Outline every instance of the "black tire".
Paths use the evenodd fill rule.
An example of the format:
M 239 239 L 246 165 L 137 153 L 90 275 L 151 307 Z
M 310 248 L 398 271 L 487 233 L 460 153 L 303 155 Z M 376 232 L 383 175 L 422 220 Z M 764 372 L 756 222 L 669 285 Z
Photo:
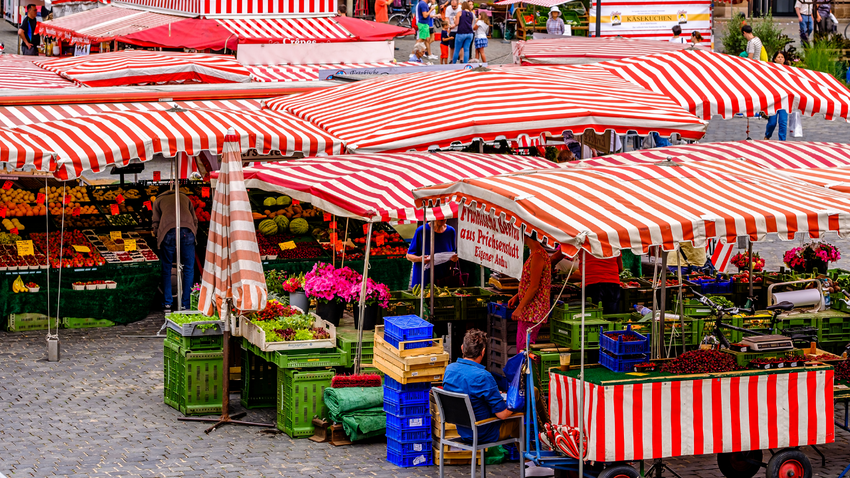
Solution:
M 751 478 L 757 474 L 760 470 L 762 466 L 750 462 L 754 461 L 761 463 L 763 458 L 763 452 L 759 449 L 745 452 L 723 453 L 717 454 L 717 460 L 718 468 L 725 477 L 730 478 Z
M 807 456 L 796 449 L 785 449 L 775 454 L 768 462 L 766 476 L 768 478 L 811 478 L 813 475 L 811 464 Z
M 388 24 L 394 26 L 399 26 L 400 22 L 403 17 L 399 15 L 392 15 L 388 20 Z
M 601 472 L 598 476 L 598 478 L 639 478 L 639 474 L 636 469 L 628 465 L 622 464 L 617 464 L 610 466 Z

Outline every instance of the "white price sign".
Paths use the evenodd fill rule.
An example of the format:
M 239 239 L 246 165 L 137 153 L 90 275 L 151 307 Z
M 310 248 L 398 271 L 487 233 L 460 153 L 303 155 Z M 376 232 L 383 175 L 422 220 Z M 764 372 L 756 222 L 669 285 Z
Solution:
M 524 242 L 522 231 L 512 224 L 492 215 L 468 206 L 462 206 L 459 212 L 458 229 L 458 256 L 462 259 L 474 262 L 514 278 L 520 278 L 523 265 L 522 259 Z

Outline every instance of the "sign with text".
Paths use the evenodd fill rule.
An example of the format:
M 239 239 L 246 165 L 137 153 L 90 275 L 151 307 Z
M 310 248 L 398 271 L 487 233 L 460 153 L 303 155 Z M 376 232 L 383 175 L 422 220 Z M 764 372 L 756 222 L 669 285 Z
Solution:
M 463 206 L 459 212 L 458 229 L 458 254 L 459 258 L 477 263 L 496 271 L 520 279 L 523 265 L 523 234 L 519 228 L 499 217 L 494 217 L 483 211 L 479 211 L 472 207 Z
M 607 131 L 601 135 L 596 133 L 591 129 L 586 129 L 584 133 L 580 135 L 580 139 L 584 146 L 587 146 L 597 151 L 598 154 L 607 154 L 611 152 L 611 130 Z
M 624 0 L 612 3 L 601 1 L 601 36 L 606 37 L 622 36 L 642 39 L 668 41 L 672 36 L 672 27 L 677 25 L 681 27 L 686 42 L 690 40 L 691 32 L 698 31 L 703 38 L 702 46 L 710 49 L 712 3 L 706 0 L 674 0 L 663 2 L 646 2 L 642 0 Z M 589 30 L 591 36 L 596 36 L 596 0 L 594 0 L 589 11 Z

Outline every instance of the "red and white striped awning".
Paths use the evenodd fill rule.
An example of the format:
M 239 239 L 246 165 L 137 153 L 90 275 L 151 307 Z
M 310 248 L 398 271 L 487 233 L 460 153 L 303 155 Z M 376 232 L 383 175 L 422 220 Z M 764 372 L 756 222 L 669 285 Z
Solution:
M 690 44 L 675 43 L 649 40 L 632 39 L 621 37 L 585 37 L 571 36 L 560 39 L 550 39 L 519 41 L 514 44 L 514 55 L 515 61 L 522 65 L 547 64 L 583 64 L 622 59 L 659 53 L 663 53 L 690 48 Z
M 110 5 L 65 16 L 57 19 L 39 23 L 36 31 L 45 36 L 56 38 L 72 44 L 85 44 L 109 41 L 118 36 L 134 33 L 150 28 L 186 19 L 184 17 L 120 7 Z
M 412 190 L 422 186 L 533 169 L 555 168 L 559 165 L 541 158 L 503 155 L 485 155 L 465 153 L 405 153 L 399 154 L 348 155 L 331 158 L 313 158 L 273 163 L 261 163 L 254 167 L 245 168 L 245 182 L 248 187 L 286 194 L 298 200 L 311 203 L 337 216 L 360 218 L 369 221 L 406 221 L 422 219 L 422 210 L 414 208 Z M 432 212 L 427 219 L 452 217 L 457 205 L 447 205 Z
M 494 3 L 497 5 L 510 5 L 520 3 L 545 7 L 550 7 L 559 5 L 567 3 L 572 0 L 502 0 Z
M 838 168 L 783 169 L 778 171 L 794 179 L 795 179 L 830 189 L 846 193 L 850 193 L 850 163 L 846 166 Z
M 0 60 L 0 89 L 4 90 L 11 89 L 37 89 L 79 87 L 76 84 L 62 77 L 55 72 L 47 71 L 33 64 L 39 57 L 15 55 L 1 55 Z
M 798 111 L 809 116 L 822 113 L 829 120 L 840 117 L 847 120 L 850 113 L 850 91 L 836 82 L 826 83 L 811 80 L 811 75 L 800 73 L 801 69 L 729 55 L 699 50 L 684 50 L 677 52 L 666 53 L 595 64 L 617 74 L 637 85 L 668 96 L 695 115 L 706 120 L 718 115 L 728 119 L 739 113 L 751 116 L 760 111 L 772 116 L 777 110 Z
M 278 151 L 283 155 L 290 156 L 296 153 L 306 155 L 342 153 L 343 146 L 340 140 L 308 123 L 281 113 L 214 110 L 175 110 L 161 111 L 111 112 L 54 122 L 34 124 L 11 129 L 38 137 L 59 157 L 55 177 L 64 180 L 75 178 L 88 169 L 96 173 L 113 164 L 126 165 L 133 159 L 148 160 L 158 153 L 170 158 L 182 152 L 194 157 L 203 150 L 221 154 L 225 132 L 231 127 L 237 130 L 242 151 L 256 150 L 262 154 Z
M 650 246 L 662 246 L 664 250 L 673 250 L 679 242 L 691 242 L 697 247 L 704 247 L 708 238 L 722 238 L 731 243 L 738 236 L 747 235 L 757 242 L 770 233 L 778 233 L 780 237 L 792 239 L 797 232 L 805 232 L 815 238 L 828 231 L 850 232 L 850 215 L 847 211 L 847 195 L 822 188 L 802 184 L 796 188 L 692 167 L 679 166 L 640 165 L 634 166 L 557 169 L 466 180 L 454 183 L 422 188 L 413 192 L 419 206 L 424 201 L 452 201 L 483 207 L 491 214 L 505 214 L 527 227 L 526 231 L 559 243 L 568 255 L 573 255 L 583 248 L 598 257 L 613 257 L 623 248 L 644 255 Z
M 643 135 L 655 131 L 666 137 L 676 132 L 687 138 L 697 139 L 704 135 L 706 124 L 663 96 L 629 84 L 603 70 L 564 66 L 554 67 L 513 68 L 496 71 L 449 71 L 395 75 L 343 85 L 301 95 L 275 98 L 265 103 L 270 109 L 285 111 L 312 122 L 344 140 L 351 151 L 364 153 L 427 150 L 434 147 L 445 148 L 454 143 L 466 143 L 479 138 L 489 142 L 502 138 L 513 140 L 524 134 L 534 137 L 544 132 L 560 135 L 567 129 L 579 134 L 589 128 L 601 133 L 610 129 L 622 135 L 631 130 Z
M 137 50 L 125 50 L 115 52 L 75 57 L 46 59 L 38 61 L 36 65 L 59 74 L 68 79 L 89 87 L 102 87 L 144 84 L 173 83 L 246 83 L 252 81 L 248 70 L 231 56 L 195 53 L 171 52 L 156 52 Z
M 217 21 L 239 37 L 239 43 L 285 43 L 306 41 L 311 42 L 338 42 L 355 40 L 355 36 L 331 17 L 319 17 L 317 18 L 238 18 L 218 19 Z
M 252 79 L 257 82 L 280 82 L 303 81 L 319 81 L 319 70 L 365 69 L 416 66 L 421 66 L 421 63 L 411 62 L 398 62 L 388 61 L 386 62 L 360 63 L 309 64 L 299 65 L 244 65 L 250 71 Z
M 52 171 L 55 166 L 54 155 L 35 138 L 17 131 L 0 128 L 0 168 L 22 170 L 31 168 L 40 171 Z

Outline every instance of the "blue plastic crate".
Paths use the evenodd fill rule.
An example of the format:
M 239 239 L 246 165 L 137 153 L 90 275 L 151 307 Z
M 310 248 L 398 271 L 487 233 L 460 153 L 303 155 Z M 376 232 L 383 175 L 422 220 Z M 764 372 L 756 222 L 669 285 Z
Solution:
M 704 281 L 700 283 L 701 293 L 704 294 L 725 294 L 733 292 L 734 282 L 732 279 L 724 280 L 719 279 L 715 281 Z
M 424 402 L 409 404 L 401 404 L 401 403 L 388 400 L 385 395 L 383 406 L 384 411 L 388 414 L 397 417 L 415 417 L 425 415 L 430 413 L 430 404 L 427 400 Z
M 509 443 L 501 446 L 508 452 L 508 456 L 507 461 L 519 461 L 520 458 L 519 451 L 516 445 L 512 443 Z
M 426 428 L 416 428 L 404 429 L 390 425 L 388 421 L 386 429 L 386 437 L 390 440 L 394 440 L 403 443 L 411 443 L 420 442 L 431 439 L 431 434 L 432 432 L 430 426 Z
M 394 339 L 398 342 L 425 339 L 429 339 L 433 337 L 433 324 L 426 321 L 415 315 L 400 316 L 384 317 L 385 329 L 385 338 L 390 337 Z
M 614 372 L 622 373 L 633 372 L 634 370 L 634 365 L 646 362 L 646 355 L 626 356 L 613 356 L 607 353 L 603 352 L 599 354 L 599 363 L 603 366 Z
M 431 439 L 420 442 L 408 443 L 396 442 L 398 441 L 387 439 L 387 448 L 397 454 L 406 454 L 419 453 L 419 454 L 432 452 L 432 443 Z
M 408 391 L 401 392 L 384 386 L 384 403 L 389 402 L 403 406 L 418 405 L 428 405 L 430 400 L 430 388 L 426 390 Z
M 387 389 L 399 392 L 411 392 L 426 391 L 430 393 L 431 386 L 430 382 L 403 384 L 393 379 L 389 376 L 384 376 L 384 384 L 385 392 Z
M 648 353 L 650 349 L 649 333 L 645 336 L 631 330 L 631 325 L 627 324 L 626 330 L 612 331 L 606 332 L 603 327 L 600 327 L 599 340 L 600 348 L 615 355 L 631 355 Z M 640 340 L 627 342 L 622 340 L 622 337 L 627 335 L 636 337 Z M 617 339 L 610 338 L 610 335 L 616 335 Z
M 406 350 L 422 348 L 429 347 L 432 345 L 433 341 L 421 341 L 423 342 L 406 343 L 405 348 Z M 402 342 L 407 342 L 407 340 L 399 339 L 385 334 L 385 341 L 397 349 L 399 349 L 399 344 Z M 422 339 L 411 339 L 414 340 L 424 340 Z
M 428 409 L 427 413 L 417 416 L 409 416 L 401 417 L 390 414 L 386 414 L 386 420 L 388 429 L 390 426 L 407 431 L 407 430 L 420 429 L 420 428 L 430 430 L 431 426 L 431 422 L 430 409 Z
M 507 320 L 511 318 L 514 310 L 507 307 L 507 305 L 494 302 L 490 302 L 488 305 L 488 314 L 494 316 Z
M 399 454 L 394 452 L 388 448 L 387 451 L 387 459 L 390 463 L 403 468 L 425 466 L 433 466 L 433 453 L 430 451 L 426 453 L 419 452 L 408 454 Z

